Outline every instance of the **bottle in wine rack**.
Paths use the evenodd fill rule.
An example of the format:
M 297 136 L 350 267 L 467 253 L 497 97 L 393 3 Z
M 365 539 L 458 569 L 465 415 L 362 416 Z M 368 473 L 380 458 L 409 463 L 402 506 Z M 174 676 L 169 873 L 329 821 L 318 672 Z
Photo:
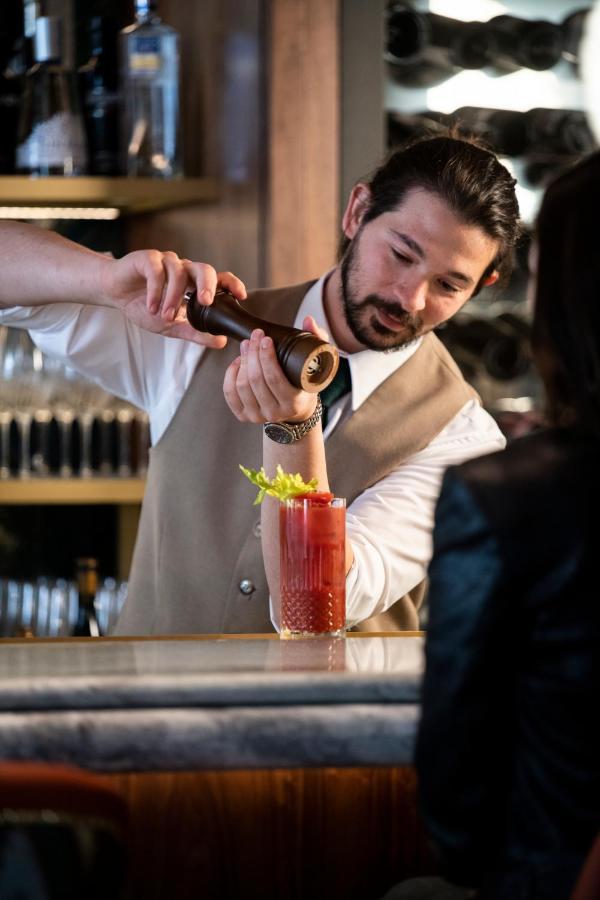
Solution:
M 391 65 L 393 77 L 400 82 L 412 86 L 428 86 L 439 82 L 462 69 L 477 69 L 488 65 L 495 53 L 494 38 L 484 22 L 465 22 L 426 12 L 419 12 L 400 2 L 389 7 L 386 20 L 386 47 L 385 58 Z
M 500 15 L 490 20 L 488 26 L 493 37 L 496 49 L 491 61 L 492 67 L 501 74 L 509 73 L 522 68 L 527 68 L 540 71 L 550 69 L 560 61 L 563 50 L 563 35 L 560 26 L 544 20 L 527 20 L 508 15 Z

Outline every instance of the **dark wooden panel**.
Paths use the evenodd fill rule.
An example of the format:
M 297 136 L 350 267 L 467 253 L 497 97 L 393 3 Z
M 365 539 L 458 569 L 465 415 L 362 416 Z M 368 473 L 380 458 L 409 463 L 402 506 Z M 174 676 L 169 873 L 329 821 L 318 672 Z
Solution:
M 132 807 L 133 900 L 195 900 L 199 897 L 223 900 L 258 897 L 262 900 L 377 900 L 389 886 L 402 878 L 433 871 L 416 808 L 416 778 L 411 768 L 351 769 L 332 769 L 138 774 L 110 776 L 120 785 Z

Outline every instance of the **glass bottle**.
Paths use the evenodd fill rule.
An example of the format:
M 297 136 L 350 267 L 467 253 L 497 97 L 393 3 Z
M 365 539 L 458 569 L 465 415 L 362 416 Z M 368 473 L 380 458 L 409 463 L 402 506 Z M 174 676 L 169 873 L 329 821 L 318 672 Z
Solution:
M 90 557 L 83 557 L 76 560 L 76 576 L 78 596 L 78 610 L 77 619 L 73 631 L 73 636 L 98 637 L 100 633 L 96 616 L 95 600 L 98 589 L 98 581 L 97 560 Z
M 385 60 L 390 63 L 394 80 L 409 86 L 429 86 L 437 83 L 462 69 L 475 69 L 482 68 L 489 64 L 495 50 L 494 40 L 484 22 L 465 22 L 428 12 L 419 12 L 404 3 L 395 3 L 388 8 L 386 19 L 386 43 Z
M 81 175 L 87 172 L 87 150 L 82 117 L 80 111 L 76 79 L 75 74 L 65 69 L 61 64 L 60 21 L 57 17 L 39 17 L 36 23 L 34 46 L 34 57 L 36 61 L 27 74 L 17 142 L 16 167 L 19 172 L 38 175 Z
M 509 381 L 525 374 L 530 368 L 531 358 L 528 338 L 524 329 L 516 329 L 511 321 L 496 318 L 464 317 L 459 321 L 449 320 L 437 334 L 449 346 L 460 366 L 465 365 L 475 373 L 485 372 L 496 381 Z
M 16 3 L 8 3 L 0 18 L 0 133 L 2 137 L 0 144 L 0 174 L 12 174 L 15 169 L 16 136 L 22 97 L 24 75 L 32 63 L 31 47 L 32 42 L 26 35 L 27 18 L 23 23 L 23 12 Z
M 83 109 L 89 156 L 89 168 L 92 175 L 114 176 L 120 174 L 119 146 L 119 113 L 118 70 L 116 46 L 117 38 L 116 27 L 107 19 L 100 16 L 92 16 L 89 22 L 90 46 L 91 54 L 89 59 L 79 70 L 83 101 Z
M 496 43 L 497 51 L 492 61 L 493 68 L 500 73 L 509 73 L 524 67 L 540 71 L 550 69 L 559 62 L 563 49 L 563 37 L 560 26 L 544 20 L 526 20 L 510 15 L 499 15 L 489 21 L 488 26 Z
M 179 34 L 172 28 L 164 24 L 158 16 L 156 0 L 135 0 L 136 22 L 121 31 L 120 42 L 123 107 L 123 149 L 125 156 L 125 170 L 128 175 L 170 178 L 181 174 L 179 124 Z

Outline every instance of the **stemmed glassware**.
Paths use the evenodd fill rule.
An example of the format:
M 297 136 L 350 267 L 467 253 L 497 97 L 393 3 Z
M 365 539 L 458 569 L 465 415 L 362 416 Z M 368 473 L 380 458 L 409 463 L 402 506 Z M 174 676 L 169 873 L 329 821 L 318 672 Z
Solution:
M 138 429 L 137 437 L 138 441 L 137 446 L 137 475 L 141 478 L 146 478 L 149 460 L 149 452 L 151 444 L 149 416 L 145 411 L 137 411 L 136 418 Z
M 72 634 L 78 616 L 78 596 L 76 582 L 61 578 L 39 577 L 32 580 L 0 579 L 0 637 L 65 637 Z M 117 619 L 126 598 L 127 582 L 108 577 L 102 580 L 97 593 L 95 603 L 101 636 L 110 633 Z
M 149 416 L 127 402 L 114 396 L 67 365 L 63 360 L 47 356 L 34 345 L 27 331 L 21 329 L 0 327 L 0 479 L 11 478 L 11 428 L 16 427 L 18 438 L 18 475 L 23 478 L 49 475 L 51 470 L 50 443 L 52 420 L 56 422 L 58 433 L 58 475 L 67 479 L 74 475 L 73 452 L 74 432 L 79 438 L 79 476 L 88 478 L 98 473 L 104 476 L 115 475 L 113 440 L 116 429 L 116 475 L 130 477 L 133 471 L 133 459 L 135 455 L 140 477 L 146 474 L 149 442 Z M 96 421 L 99 441 L 97 460 L 94 456 L 93 439 Z M 32 452 L 32 432 L 34 423 L 36 442 Z M 133 440 L 136 436 L 135 454 Z
M 4 390 L 4 378 L 0 376 L 0 479 L 10 478 L 10 431 L 12 419 L 12 413 L 6 396 Z M 0 326 L 0 371 L 3 376 L 4 368 L 4 360 L 5 350 L 8 334 L 8 330 L 6 326 Z
M 114 399 L 103 388 L 68 369 L 68 375 L 71 385 L 71 401 L 80 432 L 80 453 L 79 476 L 87 478 L 92 477 L 94 473 L 92 455 L 92 441 L 94 421 L 103 408 L 110 404 Z
M 132 453 L 131 436 L 133 423 L 135 419 L 136 411 L 135 407 L 125 402 L 119 402 L 116 407 L 117 435 L 118 435 L 117 456 L 117 474 L 122 477 L 129 477 L 132 473 Z
M 78 421 L 80 440 L 80 455 L 79 476 L 90 478 L 93 474 L 92 447 L 92 437 L 94 420 L 100 411 L 113 400 L 111 395 L 59 360 L 44 357 L 44 369 L 47 375 L 49 385 L 50 407 L 59 429 L 59 473 L 61 477 L 69 477 L 73 476 L 72 451 L 72 438 L 74 422 Z
M 99 468 L 100 474 L 108 474 L 113 471 L 112 430 L 116 422 L 117 444 L 117 475 L 121 477 L 130 477 L 133 472 L 132 460 L 133 455 L 132 433 L 136 422 L 138 430 L 137 454 L 138 464 L 138 474 L 143 478 L 147 464 L 139 465 L 147 458 L 146 435 L 148 431 L 148 415 L 131 404 L 116 397 L 109 397 L 106 403 L 95 414 L 98 419 L 99 429 L 99 445 L 100 451 Z
M 2 444 L 3 452 L 2 471 L 6 474 L 9 465 L 7 461 L 10 441 L 10 423 L 5 412 L 9 409 L 17 426 L 19 438 L 19 462 L 18 473 L 20 477 L 25 478 L 31 474 L 31 439 L 32 423 L 38 411 L 46 411 L 48 406 L 48 385 L 42 374 L 42 354 L 34 345 L 28 333 L 20 329 L 8 329 L 2 352 Z M 49 416 L 44 415 L 46 422 L 49 428 Z

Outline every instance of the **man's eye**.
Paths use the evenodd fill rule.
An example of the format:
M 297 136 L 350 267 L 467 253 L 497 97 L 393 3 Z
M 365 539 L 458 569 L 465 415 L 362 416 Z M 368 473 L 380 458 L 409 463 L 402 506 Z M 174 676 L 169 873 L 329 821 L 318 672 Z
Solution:
M 445 292 L 452 293 L 457 293 L 459 290 L 459 288 L 445 281 L 440 281 L 439 283 L 442 288 Z
M 404 262 L 410 262 L 410 258 L 404 254 L 394 248 L 391 248 L 393 254 L 395 258 Z

